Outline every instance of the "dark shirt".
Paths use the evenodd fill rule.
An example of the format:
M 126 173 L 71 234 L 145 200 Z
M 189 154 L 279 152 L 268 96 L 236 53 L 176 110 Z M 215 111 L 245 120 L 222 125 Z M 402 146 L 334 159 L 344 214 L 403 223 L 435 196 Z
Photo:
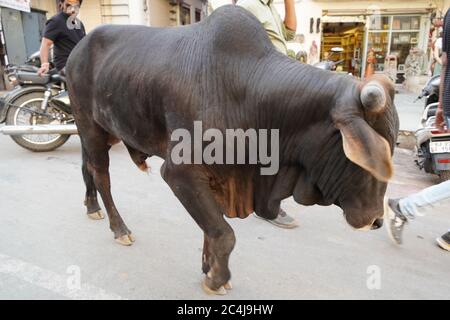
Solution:
M 447 66 L 444 81 L 444 86 L 443 103 L 444 113 L 446 117 L 450 117 L 450 67 Z M 449 53 L 450 47 L 450 17 L 449 10 L 446 15 L 444 20 L 443 35 L 443 52 L 447 52 L 448 59 L 450 55 Z
M 72 51 L 78 42 L 86 35 L 84 26 L 81 22 L 81 28 L 77 29 L 71 29 L 67 26 L 67 22 L 69 15 L 63 12 L 62 12 L 52 17 L 52 18 L 47 21 L 45 30 L 44 37 L 54 42 L 54 61 L 55 65 L 58 70 L 62 70 L 65 66 L 69 56 Z

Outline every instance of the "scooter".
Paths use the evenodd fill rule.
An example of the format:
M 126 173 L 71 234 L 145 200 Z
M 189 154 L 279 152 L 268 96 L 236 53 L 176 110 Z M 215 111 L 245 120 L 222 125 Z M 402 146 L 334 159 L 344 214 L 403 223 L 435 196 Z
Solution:
M 435 124 L 436 116 L 435 116 L 438 103 L 439 102 L 428 104 L 423 113 L 419 129 L 415 132 L 417 157 L 416 164 L 427 173 L 439 175 L 441 181 L 445 181 L 450 180 L 450 133 L 443 132 L 436 128 Z
M 10 136 L 17 144 L 26 149 L 36 152 L 42 152 L 51 151 L 65 144 L 72 134 L 77 134 L 77 130 L 70 106 L 70 102 L 66 88 L 66 82 L 64 77 L 53 71 L 48 74 L 41 77 L 37 73 L 33 68 L 31 73 L 29 64 L 23 67 L 15 67 L 13 74 L 16 85 L 13 90 L 0 99 L 0 123 L 6 122 L 6 125 L 0 128 L 0 133 Z
M 425 98 L 424 104 L 424 108 L 428 107 L 431 104 L 437 103 L 439 100 L 440 80 L 440 75 L 436 75 L 428 80 L 423 89 L 421 93 L 415 101 L 416 102 L 421 99 Z

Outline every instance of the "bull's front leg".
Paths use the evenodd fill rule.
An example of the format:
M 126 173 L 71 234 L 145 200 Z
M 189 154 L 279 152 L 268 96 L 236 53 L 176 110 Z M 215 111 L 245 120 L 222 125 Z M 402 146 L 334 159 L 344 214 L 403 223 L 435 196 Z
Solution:
M 230 279 L 231 275 L 228 265 L 229 261 L 229 257 L 235 245 L 235 236 L 231 227 L 225 220 L 223 214 L 223 210 L 215 200 L 210 188 L 208 178 L 205 176 L 201 166 L 181 165 L 173 165 L 168 159 L 161 169 L 162 176 L 177 197 L 195 221 L 204 232 L 204 248 L 202 258 L 202 269 L 206 274 L 203 286 L 204 290 L 208 293 L 213 294 L 223 295 L 227 293 L 226 288 L 231 289 Z
M 211 266 L 213 263 L 213 258 L 210 253 L 209 242 L 209 237 L 208 237 L 205 232 L 204 236 L 204 240 L 202 258 L 202 269 L 203 273 L 209 277 L 211 276 L 210 272 L 211 268 Z M 222 287 L 227 290 L 231 290 L 232 289 L 232 285 L 230 280 Z M 226 292 L 222 290 L 224 294 Z

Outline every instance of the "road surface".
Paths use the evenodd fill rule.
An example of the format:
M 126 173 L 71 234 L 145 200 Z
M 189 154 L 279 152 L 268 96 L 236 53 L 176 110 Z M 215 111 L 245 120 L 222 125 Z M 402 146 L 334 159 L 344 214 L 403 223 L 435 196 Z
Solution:
M 407 226 L 404 247 L 394 246 L 388 239 L 385 228 L 369 232 L 354 231 L 346 223 L 339 207 L 302 207 L 289 198 L 282 206 L 300 221 L 300 228 L 293 230 L 283 230 L 253 217 L 243 220 L 230 221 L 236 233 L 237 243 L 230 260 L 234 288 L 226 297 L 210 297 L 201 290 L 201 253 L 203 234 L 161 178 L 158 172 L 163 160 L 156 158 L 149 160 L 152 170 L 148 176 L 135 168 L 123 146 L 114 146 L 111 152 L 112 191 L 119 211 L 137 239 L 133 247 L 123 247 L 115 243 L 107 221 L 90 221 L 85 214 L 79 138 L 75 136 L 59 150 L 46 154 L 31 153 L 14 144 L 9 137 L 0 136 L 0 299 L 319 299 L 448 299 L 450 290 L 450 253 L 437 248 L 434 240 L 450 228 L 450 209 L 438 208 L 426 216 L 418 218 Z M 436 179 L 417 170 L 409 151 L 398 150 L 395 157 L 396 176 L 389 188 L 389 195 L 395 197 L 405 195 L 435 183 Z

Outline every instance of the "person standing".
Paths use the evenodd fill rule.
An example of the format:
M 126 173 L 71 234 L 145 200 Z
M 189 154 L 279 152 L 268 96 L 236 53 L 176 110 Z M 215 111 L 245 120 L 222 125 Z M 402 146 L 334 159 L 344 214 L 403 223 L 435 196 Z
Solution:
M 450 204 L 450 180 L 423 190 L 420 192 L 401 199 L 388 199 L 387 224 L 387 230 L 395 244 L 402 244 L 402 232 L 406 223 L 411 219 L 418 215 L 420 211 L 424 211 L 438 204 Z M 439 105 L 436 114 L 436 127 L 441 131 L 450 133 L 450 70 L 447 66 L 447 54 L 450 49 L 450 15 L 447 11 L 444 22 L 442 49 L 441 59 L 442 63 L 440 93 Z M 450 251 L 450 230 L 436 240 L 439 246 L 445 250 Z
M 282 53 L 287 55 L 288 50 L 287 45 L 287 41 L 291 41 L 295 38 L 297 26 L 297 23 L 294 0 L 284 0 L 285 10 L 285 19 L 283 21 L 274 5 L 273 0 L 238 0 L 236 5 L 243 7 L 256 16 L 257 19 L 261 22 L 274 46 Z
M 443 44 L 442 40 L 442 28 L 439 28 L 439 36 L 436 40 L 434 44 L 433 55 L 435 64 L 434 62 L 433 76 L 436 76 L 441 74 L 442 68 L 442 58 L 441 60 L 442 52 L 442 48 Z
M 59 0 L 60 12 L 47 21 L 40 49 L 41 67 L 37 73 L 41 76 L 48 73 L 50 69 L 49 56 L 50 47 L 54 46 L 54 60 L 56 69 L 62 73 L 71 52 L 78 43 L 86 34 L 83 23 L 77 19 L 77 16 L 83 0 Z

